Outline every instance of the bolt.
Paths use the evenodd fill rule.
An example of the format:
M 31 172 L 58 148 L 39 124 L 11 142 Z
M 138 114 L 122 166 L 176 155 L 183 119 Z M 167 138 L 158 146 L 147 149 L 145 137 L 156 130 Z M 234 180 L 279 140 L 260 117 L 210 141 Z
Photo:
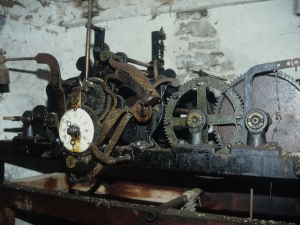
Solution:
M 243 117 L 241 115 L 237 115 L 236 118 L 237 119 L 241 119 Z
M 152 109 L 153 116 L 154 114 L 155 116 L 158 112 L 158 107 L 156 106 L 155 105 Z
M 164 123 L 164 125 L 169 125 L 170 124 L 170 120 L 165 120 Z
M 59 78 L 53 76 L 51 77 L 49 82 L 50 86 L 56 86 L 57 85 L 58 79 Z
M 231 149 L 233 147 L 231 146 L 233 145 L 229 144 L 228 143 L 227 148 Z
M 72 93 L 68 95 L 70 103 L 73 105 L 77 103 L 78 103 L 79 99 L 79 95 L 78 97 L 77 93 L 73 92 Z
M 172 97 L 173 99 L 177 99 L 178 97 L 178 93 L 177 95 L 176 93 L 172 95 Z
M 202 86 L 204 83 L 200 80 L 199 79 L 196 83 L 197 86 Z

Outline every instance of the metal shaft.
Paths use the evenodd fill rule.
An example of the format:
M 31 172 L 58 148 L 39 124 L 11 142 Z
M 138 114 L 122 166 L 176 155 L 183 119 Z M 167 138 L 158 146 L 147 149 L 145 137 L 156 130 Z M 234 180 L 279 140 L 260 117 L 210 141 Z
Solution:
M 146 63 L 130 58 L 128 58 L 128 62 L 142 66 L 147 67 L 151 67 L 154 66 L 148 63 Z
M 86 42 L 86 50 L 85 57 L 86 61 L 85 68 L 85 74 L 86 78 L 88 78 L 89 70 L 90 51 L 90 45 L 91 29 L 91 22 L 92 6 L 92 0 L 89 0 L 88 17 L 87 29 Z
M 4 59 L 5 63 L 7 61 L 14 61 L 29 60 L 36 60 L 36 57 L 20 57 L 18 58 L 6 58 Z
M 17 121 L 21 121 L 22 117 L 20 116 L 4 116 L 3 119 L 4 120 Z

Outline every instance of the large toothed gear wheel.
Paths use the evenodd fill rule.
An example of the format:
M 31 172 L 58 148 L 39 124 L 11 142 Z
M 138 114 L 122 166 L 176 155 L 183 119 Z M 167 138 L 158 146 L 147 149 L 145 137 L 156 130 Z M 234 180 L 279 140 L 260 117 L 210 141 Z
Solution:
M 192 93 L 193 99 L 196 103 L 196 109 L 202 112 L 207 118 L 207 126 L 204 132 L 204 143 L 207 143 L 208 139 L 208 126 L 212 125 L 214 126 L 231 124 L 235 126 L 234 134 L 231 140 L 228 141 L 228 144 L 232 144 L 238 141 L 240 137 L 241 133 L 241 127 L 239 124 L 243 114 L 243 105 L 239 95 L 235 94 L 237 93 L 225 83 L 219 79 L 211 77 L 200 77 L 189 81 L 180 87 L 179 91 L 173 94 L 167 103 L 164 121 L 166 135 L 171 145 L 173 146 L 181 142 L 180 138 L 176 134 L 174 128 L 179 127 L 187 127 L 186 121 L 186 117 L 182 117 L 178 111 L 185 111 L 185 115 L 192 109 L 178 109 L 186 99 L 184 96 L 187 94 Z M 221 92 L 229 101 L 232 105 L 234 109 L 233 113 L 227 115 L 213 114 L 209 114 L 208 105 L 207 95 L 209 91 L 217 92 Z
M 290 76 L 282 72 L 277 73 L 267 73 L 258 75 L 254 77 L 253 82 L 252 107 L 254 109 L 260 109 L 266 112 L 270 115 L 272 122 L 266 132 L 266 138 L 267 142 L 272 142 L 276 141 L 286 152 L 299 152 L 300 141 L 298 133 L 299 133 L 299 127 L 294 124 L 300 124 L 300 117 L 299 113 L 300 107 L 299 103 L 300 95 L 300 85 Z M 234 126 L 218 126 L 216 132 L 219 143 L 223 144 L 229 141 L 232 137 L 234 133 Z M 219 114 L 228 114 L 233 112 L 233 109 L 230 103 L 226 99 L 220 98 L 216 106 L 215 112 Z M 230 86 L 244 99 L 244 76 L 242 75 L 231 82 Z

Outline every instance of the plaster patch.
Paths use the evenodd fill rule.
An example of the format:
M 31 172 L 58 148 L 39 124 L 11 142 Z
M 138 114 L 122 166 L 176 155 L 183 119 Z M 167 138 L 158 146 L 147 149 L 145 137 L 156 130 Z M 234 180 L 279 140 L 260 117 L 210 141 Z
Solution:
M 197 41 L 195 42 L 190 42 L 189 45 L 189 49 L 215 49 L 217 47 L 218 43 L 215 41 L 207 41 L 199 42 L 201 41 Z
M 177 19 L 182 20 L 193 18 L 191 19 L 195 20 L 199 20 L 203 17 L 206 17 L 207 15 L 207 10 L 200 10 L 196 11 L 186 12 L 181 12 L 177 13 Z
M 187 81 L 189 76 L 191 78 L 199 76 L 192 72 L 196 71 L 203 70 L 209 74 L 220 76 L 232 76 L 234 73 L 234 68 L 233 64 L 220 50 L 220 43 L 217 32 L 210 23 L 207 16 L 209 12 L 206 10 L 198 11 L 187 12 L 181 13 L 177 13 L 177 30 L 175 35 L 178 36 L 180 53 L 176 55 L 176 59 L 175 63 L 178 70 L 178 78 L 182 81 Z M 201 15 L 201 20 L 196 15 Z
M 32 21 L 33 20 L 33 16 L 32 15 L 29 15 L 25 16 L 25 19 L 29 21 Z
M 50 1 L 44 0 L 38 0 L 38 2 L 40 2 L 43 7 L 49 6 L 50 5 Z
M 4 15 L 0 15 L 0 31 L 3 29 L 6 23 L 6 17 Z
M 214 37 L 216 34 L 216 30 L 209 24 L 207 20 L 204 21 L 191 21 L 187 23 L 181 23 L 180 22 L 178 32 L 177 30 L 176 35 L 183 35 L 181 34 L 189 35 L 189 34 L 195 37 Z
M 53 34 L 55 34 L 57 37 L 59 33 L 57 32 L 52 30 L 46 29 L 46 32 Z
M 10 19 L 15 21 L 19 21 L 19 20 L 22 16 L 23 15 L 18 15 L 11 13 L 10 14 Z

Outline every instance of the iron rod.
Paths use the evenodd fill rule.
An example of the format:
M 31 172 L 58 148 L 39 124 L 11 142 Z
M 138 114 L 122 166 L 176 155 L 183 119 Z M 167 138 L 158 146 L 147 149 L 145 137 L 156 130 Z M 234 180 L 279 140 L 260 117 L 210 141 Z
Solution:
M 85 68 L 85 77 L 88 78 L 89 68 L 90 52 L 90 44 L 91 28 L 91 21 L 92 5 L 92 0 L 89 0 L 88 17 L 87 29 L 86 42 L 86 50 L 85 57 L 86 61 Z

